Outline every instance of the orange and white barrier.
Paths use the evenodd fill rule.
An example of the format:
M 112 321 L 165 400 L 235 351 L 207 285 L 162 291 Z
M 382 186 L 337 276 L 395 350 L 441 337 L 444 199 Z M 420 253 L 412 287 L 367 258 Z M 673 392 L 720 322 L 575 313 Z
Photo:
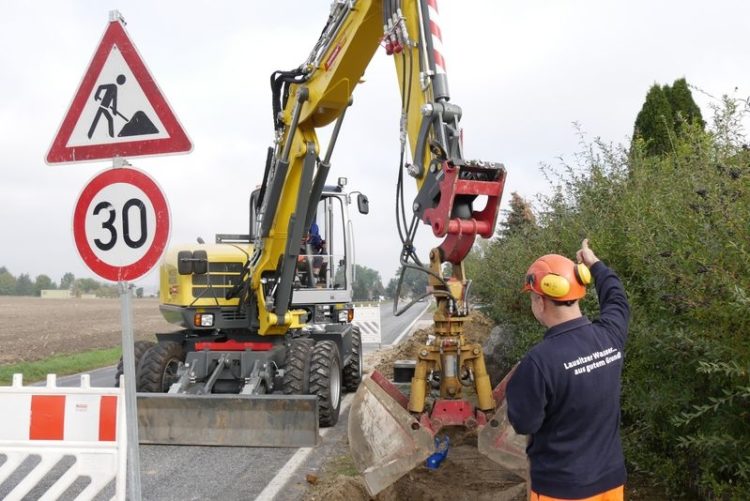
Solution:
M 0 454 L 7 458 L 0 466 L 0 486 L 13 474 L 14 479 L 22 476 L 6 495 L 8 500 L 22 499 L 33 491 L 40 500 L 57 499 L 75 483 L 80 484 L 86 479 L 91 480 L 77 495 L 76 500 L 93 499 L 114 480 L 116 485 L 113 499 L 125 500 L 126 460 L 127 456 L 124 402 L 124 390 L 120 388 L 91 388 L 88 374 L 81 376 L 81 387 L 56 387 L 56 375 L 47 375 L 47 386 L 22 386 L 22 375 L 16 373 L 11 387 L 0 387 L 0 407 L 2 414 L 0 421 Z M 48 475 L 53 469 L 57 472 L 70 462 L 70 456 L 75 462 L 59 475 Z M 38 485 L 43 478 L 45 485 Z M 36 491 L 46 489 L 43 494 Z

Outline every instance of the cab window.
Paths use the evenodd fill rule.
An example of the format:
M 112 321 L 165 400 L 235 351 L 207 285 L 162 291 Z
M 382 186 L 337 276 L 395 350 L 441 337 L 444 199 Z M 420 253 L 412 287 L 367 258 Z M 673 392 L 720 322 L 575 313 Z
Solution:
M 339 197 L 332 196 L 321 198 L 312 224 L 303 240 L 298 260 L 297 273 L 298 286 L 305 288 L 346 289 L 346 275 L 344 271 L 347 257 L 346 250 L 344 216 L 344 209 L 342 201 Z

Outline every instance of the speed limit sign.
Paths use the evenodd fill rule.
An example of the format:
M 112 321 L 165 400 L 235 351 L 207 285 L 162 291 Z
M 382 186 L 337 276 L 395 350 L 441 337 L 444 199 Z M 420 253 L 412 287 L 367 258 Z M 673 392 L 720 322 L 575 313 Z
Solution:
M 74 211 L 73 228 L 75 243 L 79 253 L 90 269 L 100 277 L 113 281 L 125 281 L 138 278 L 150 271 L 161 256 L 167 244 L 170 229 L 169 212 L 166 199 L 155 182 L 143 172 L 128 168 L 116 168 L 99 173 L 89 182 L 80 195 Z

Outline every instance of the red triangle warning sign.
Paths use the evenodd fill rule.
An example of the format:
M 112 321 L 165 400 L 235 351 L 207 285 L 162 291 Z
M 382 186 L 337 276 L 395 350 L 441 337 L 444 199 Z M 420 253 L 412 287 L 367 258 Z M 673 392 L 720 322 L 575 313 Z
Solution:
M 45 159 L 48 164 L 75 162 L 118 157 L 128 157 L 186 152 L 192 151 L 192 144 L 142 60 L 119 20 L 114 20 L 109 24 Z

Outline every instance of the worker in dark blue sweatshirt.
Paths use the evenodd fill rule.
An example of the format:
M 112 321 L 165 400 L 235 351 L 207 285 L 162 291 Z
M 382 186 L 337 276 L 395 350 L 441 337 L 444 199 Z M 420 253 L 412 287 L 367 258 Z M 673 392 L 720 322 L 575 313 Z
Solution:
M 599 260 L 585 240 L 577 253 L 578 265 L 560 255 L 546 255 L 535 261 L 527 271 L 524 290 L 530 292 L 532 312 L 538 321 L 547 327 L 543 340 L 527 353 L 517 367 L 507 387 L 508 419 L 517 433 L 529 436 L 527 451 L 530 464 L 530 499 L 534 501 L 575 500 L 600 501 L 622 501 L 626 472 L 620 437 L 620 407 L 621 375 L 630 311 L 622 283 L 615 273 Z M 586 286 L 594 278 L 600 305 L 600 318 L 592 321 L 582 315 L 577 301 L 586 294 Z

